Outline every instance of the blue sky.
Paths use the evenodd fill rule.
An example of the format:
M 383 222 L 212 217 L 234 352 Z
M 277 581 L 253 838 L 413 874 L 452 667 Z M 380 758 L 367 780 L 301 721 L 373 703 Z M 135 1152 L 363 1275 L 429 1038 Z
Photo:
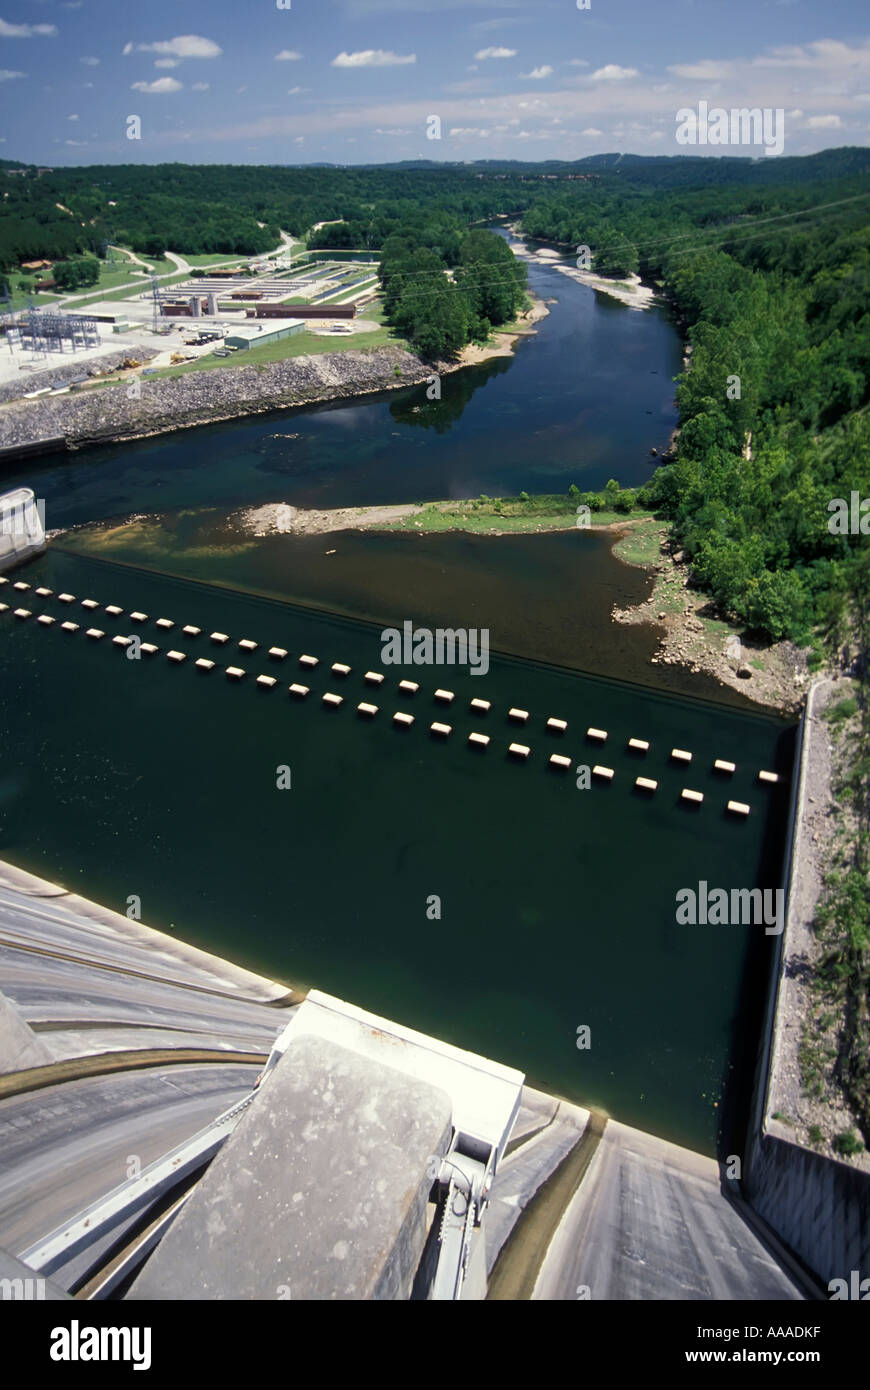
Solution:
M 675 112 L 705 99 L 711 106 L 783 108 L 786 155 L 844 145 L 866 145 L 870 128 L 870 38 L 866 0 L 657 0 L 591 0 L 584 11 L 572 0 L 289 0 L 189 0 L 152 0 L 144 6 L 121 0 L 0 0 L 0 156 L 54 165 L 110 162 L 357 163 L 426 157 L 435 160 L 579 158 L 599 151 L 677 154 Z M 126 138 L 130 115 L 141 118 L 141 140 Z M 427 120 L 440 120 L 441 139 L 427 139 Z M 699 147 L 697 153 L 747 152 Z

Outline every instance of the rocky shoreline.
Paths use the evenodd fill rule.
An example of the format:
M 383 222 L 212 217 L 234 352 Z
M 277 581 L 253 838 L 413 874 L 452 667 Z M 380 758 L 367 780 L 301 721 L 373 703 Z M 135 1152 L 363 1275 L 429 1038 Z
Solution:
M 0 405 L 0 447 L 11 451 L 44 440 L 65 439 L 69 449 L 79 450 L 92 445 L 126 441 L 197 426 L 335 400 L 349 399 L 420 384 L 494 357 L 511 355 L 517 338 L 535 331 L 533 325 L 549 311 L 538 299 L 512 329 L 496 333 L 486 346 L 471 345 L 453 362 L 428 362 L 399 346 L 354 349 L 297 357 L 266 364 L 232 366 L 192 372 L 169 378 L 130 376 L 121 383 L 32 400 L 19 399 Z

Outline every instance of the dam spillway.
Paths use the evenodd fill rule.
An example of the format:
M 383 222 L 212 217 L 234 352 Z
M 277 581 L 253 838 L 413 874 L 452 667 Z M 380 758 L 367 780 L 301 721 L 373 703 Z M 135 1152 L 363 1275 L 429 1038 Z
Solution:
M 0 784 L 0 834 L 6 856 L 56 881 L 77 883 L 122 911 L 130 893 L 140 894 L 149 921 L 301 985 L 316 984 L 455 1042 L 503 1058 L 549 1088 L 710 1152 L 734 1072 L 734 1040 L 746 1030 L 765 943 L 745 929 L 687 930 L 674 923 L 674 893 L 700 879 L 749 887 L 776 884 L 789 781 L 792 734 L 784 722 L 494 655 L 486 678 L 450 668 L 450 737 L 433 737 L 430 726 L 444 709 L 444 670 L 393 667 L 378 689 L 379 718 L 359 719 L 356 710 L 380 661 L 380 628 L 246 595 L 53 552 L 32 563 L 32 582 L 58 593 L 97 595 L 123 609 L 108 629 L 124 636 L 131 609 L 172 620 L 173 649 L 204 653 L 212 631 L 228 638 L 210 651 L 218 669 L 231 665 L 239 635 L 259 643 L 245 680 L 204 680 L 194 663 L 135 662 L 114 645 L 10 620 L 0 628 L 0 702 L 11 749 Z M 587 760 L 586 729 L 606 728 L 614 781 L 579 790 L 570 769 Z M 457 981 L 432 951 L 446 931 L 475 942 L 472 962 Z M 284 688 L 257 693 L 254 683 L 273 644 L 289 652 Z M 660 783 L 653 796 L 630 795 L 637 767 L 626 746 L 640 732 L 650 745 L 642 770 Z M 737 763 L 726 794 L 754 807 L 751 817 L 728 816 L 713 759 L 729 752 Z M 703 808 L 681 806 L 686 769 L 669 761 L 671 748 L 686 745 L 694 752 L 692 787 L 706 793 Z M 397 731 L 398 680 L 413 676 L 421 688 L 413 698 L 414 726 Z M 320 695 L 335 692 L 334 661 L 351 666 L 343 705 L 324 712 Z M 517 730 L 509 710 L 529 712 L 523 731 L 528 760 L 507 756 Z M 581 1022 L 592 1027 L 593 1048 L 582 1055 L 574 1045 Z M 312 656 L 303 685 L 291 679 L 299 653 Z M 276 789 L 275 769 L 292 765 L 292 791 Z M 493 708 L 479 718 L 469 707 L 472 698 L 487 698 Z M 425 915 L 429 895 L 440 897 L 440 920 Z M 551 716 L 567 723 L 556 738 L 545 731 Z M 780 775 L 776 785 L 757 782 L 759 768 Z M 474 757 L 470 735 L 493 740 Z M 182 639 L 183 626 L 201 627 L 202 638 Z

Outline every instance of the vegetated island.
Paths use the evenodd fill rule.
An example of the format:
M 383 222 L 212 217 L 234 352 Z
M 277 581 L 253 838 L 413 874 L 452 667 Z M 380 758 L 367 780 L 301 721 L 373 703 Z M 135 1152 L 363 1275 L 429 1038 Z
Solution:
M 614 554 L 625 563 L 645 568 L 652 578 L 651 593 L 638 605 L 625 609 L 614 607 L 612 617 L 617 623 L 654 623 L 662 633 L 653 664 L 684 665 L 695 673 L 704 672 L 764 705 L 786 714 L 796 714 L 802 706 L 808 677 L 808 651 L 787 640 L 773 641 L 761 634 L 749 634 L 716 608 L 710 597 L 693 584 L 686 558 L 673 542 L 667 521 L 648 506 L 645 488 L 623 489 L 612 479 L 602 492 L 581 492 L 574 484 L 567 493 L 441 501 L 320 510 L 295 508 L 279 502 L 235 513 L 233 524 L 246 534 L 261 537 L 279 534 L 326 535 L 352 529 L 403 530 L 420 535 L 460 530 L 494 537 L 570 530 L 610 532 Z

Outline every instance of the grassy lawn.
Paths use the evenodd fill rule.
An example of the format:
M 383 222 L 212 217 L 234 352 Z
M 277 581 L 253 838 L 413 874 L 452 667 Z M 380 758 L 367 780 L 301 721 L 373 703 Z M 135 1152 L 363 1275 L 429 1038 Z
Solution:
M 571 527 L 576 521 L 576 499 L 563 495 L 533 495 L 526 500 L 515 498 L 438 502 L 430 504 L 420 513 L 387 524 L 387 529 L 445 531 L 458 529 L 475 532 L 531 532 Z M 603 509 L 592 513 L 590 529 L 649 516 L 641 511 L 627 515 Z
M 25 293 L 10 285 L 11 293 L 11 310 L 16 311 L 26 308 L 28 299 L 32 299 L 37 307 L 48 306 L 59 298 L 55 293 Z
M 614 555 L 628 563 L 644 567 L 659 559 L 661 541 L 662 523 L 649 513 L 647 520 L 631 529 L 614 547 Z M 643 514 L 638 511 L 630 513 L 633 516 Z
M 101 295 L 95 295 L 91 301 L 84 300 L 77 298 L 69 301 L 69 305 L 95 303 L 99 300 L 114 301 L 132 298 L 147 292 L 150 298 L 151 287 L 147 277 L 143 277 L 138 283 L 132 284 L 126 289 L 107 292 Z M 187 272 L 177 272 L 166 280 L 160 282 L 160 288 L 164 289 L 172 284 L 189 278 Z
M 196 362 L 158 370 L 145 380 L 169 378 L 195 371 L 214 370 L 242 366 L 260 366 L 292 358 L 351 350 L 386 346 L 407 347 L 406 343 L 393 335 L 392 330 L 382 327 L 371 332 L 344 336 L 316 336 L 306 332 L 299 335 L 232 353 L 229 358 L 215 358 L 212 353 L 199 358 Z
M 219 265 L 225 265 L 229 266 L 249 263 L 249 258 L 244 256 L 233 256 L 225 254 L 211 254 L 195 255 L 182 252 L 178 252 L 192 267 L 201 268 L 207 268 Z

